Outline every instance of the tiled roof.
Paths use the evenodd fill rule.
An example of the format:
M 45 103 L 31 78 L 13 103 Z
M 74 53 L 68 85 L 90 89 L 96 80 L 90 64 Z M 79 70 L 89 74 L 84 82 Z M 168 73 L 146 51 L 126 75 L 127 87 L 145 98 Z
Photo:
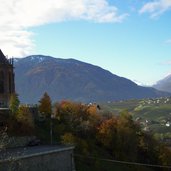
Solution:
M 8 60 L 7 59 L 4 55 L 2 51 L 1 50 L 0 48 L 0 64 L 9 64 Z

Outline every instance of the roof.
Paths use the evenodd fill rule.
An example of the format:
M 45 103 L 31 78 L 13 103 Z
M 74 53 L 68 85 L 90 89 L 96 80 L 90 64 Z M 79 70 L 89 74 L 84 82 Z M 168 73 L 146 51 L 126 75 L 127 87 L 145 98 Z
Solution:
M 8 60 L 7 59 L 1 50 L 0 48 L 0 64 L 9 64 Z

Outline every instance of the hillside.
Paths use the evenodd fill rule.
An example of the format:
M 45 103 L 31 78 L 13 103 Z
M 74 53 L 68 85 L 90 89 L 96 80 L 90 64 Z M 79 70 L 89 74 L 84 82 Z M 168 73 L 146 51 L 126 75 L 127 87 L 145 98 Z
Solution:
M 53 101 L 59 100 L 66 99 L 77 101 L 88 102 L 93 102 L 98 101 L 98 102 L 118 100 L 125 99 L 140 98 L 155 97 L 166 96 L 170 94 L 158 91 L 153 88 L 142 87 L 127 79 L 113 74 L 112 73 L 97 66 L 86 63 L 72 59 L 62 59 L 39 55 L 35 55 L 20 59 L 15 59 L 16 90 L 19 95 L 21 101 L 25 103 L 37 103 L 40 98 L 45 91 L 50 95 Z
M 154 135 L 160 140 L 165 137 L 166 138 L 171 138 L 171 97 L 167 97 L 163 98 L 159 98 L 151 99 L 153 98 L 147 99 L 135 100 L 130 100 L 114 102 L 102 103 L 99 104 L 101 108 L 101 113 L 106 112 L 106 113 L 110 113 L 116 115 L 118 115 L 125 110 L 129 111 L 132 115 L 134 120 L 140 124 L 143 130 L 149 132 Z M 171 142 L 169 144 L 171 147 Z

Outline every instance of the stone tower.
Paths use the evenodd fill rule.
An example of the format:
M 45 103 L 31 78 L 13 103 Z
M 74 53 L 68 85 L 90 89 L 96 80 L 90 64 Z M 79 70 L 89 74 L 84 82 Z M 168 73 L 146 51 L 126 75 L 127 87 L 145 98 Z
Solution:
M 14 68 L 13 65 L 13 61 L 12 59 L 8 60 L 4 55 L 0 49 L 0 108 L 7 108 L 9 106 L 9 102 L 11 94 L 15 93 L 14 75 L 13 69 Z

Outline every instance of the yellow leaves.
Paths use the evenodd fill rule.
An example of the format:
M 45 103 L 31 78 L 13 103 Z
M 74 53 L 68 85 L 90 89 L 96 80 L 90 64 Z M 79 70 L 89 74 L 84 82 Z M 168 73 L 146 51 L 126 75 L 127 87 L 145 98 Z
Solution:
M 18 110 L 18 112 L 16 116 L 17 121 L 26 125 L 33 128 L 34 126 L 34 121 L 32 115 L 32 114 L 27 106 L 21 105 Z
M 40 104 L 39 105 L 39 109 L 40 113 L 45 115 L 46 117 L 50 117 L 52 113 L 52 109 L 51 100 L 48 94 L 45 92 L 43 96 L 40 100 L 39 102 Z
M 30 108 L 27 106 L 21 105 L 18 109 L 17 113 L 12 117 L 11 118 L 9 122 L 10 126 L 9 124 L 9 131 L 18 135 L 26 136 L 27 135 L 32 135 L 34 131 L 34 119 L 32 113 L 30 112 Z
M 62 137 L 61 135 L 61 140 L 63 144 L 65 144 L 74 145 L 75 143 L 75 141 L 76 137 L 71 133 L 65 133 Z
M 58 102 L 55 106 L 55 116 L 60 122 L 65 123 L 66 127 L 69 127 L 66 129 L 70 129 L 69 131 L 73 130 L 72 131 L 77 133 L 80 132 L 84 132 L 84 134 L 88 131 L 93 130 L 93 132 L 96 126 L 100 121 L 100 115 L 97 114 L 95 108 L 90 106 L 79 103 L 76 103 L 68 101 L 62 101 L 59 105 Z

